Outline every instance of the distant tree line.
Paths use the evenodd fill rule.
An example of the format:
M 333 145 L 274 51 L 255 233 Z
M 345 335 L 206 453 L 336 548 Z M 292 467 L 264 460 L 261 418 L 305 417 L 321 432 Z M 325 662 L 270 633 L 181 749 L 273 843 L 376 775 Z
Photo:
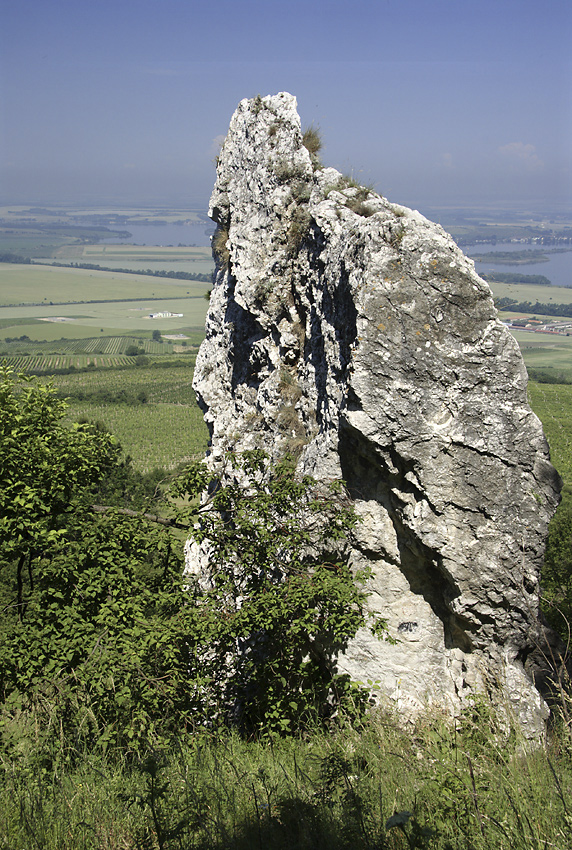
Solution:
M 552 286 L 550 279 L 543 275 L 525 275 L 517 273 L 501 273 L 493 272 L 488 274 L 481 274 L 481 277 L 490 282 L 510 284 L 524 284 L 548 286 Z
M 562 373 L 554 373 L 541 369 L 536 369 L 527 367 L 527 369 L 529 380 L 534 381 L 537 383 L 552 384 L 561 384 L 568 385 L 572 384 L 572 380 Z
M 26 342 L 30 341 L 30 340 L 29 336 L 25 335 L 21 335 L 23 336 L 11 338 L 13 337 L 6 337 L 5 340 L 6 343 L 19 342 Z
M 191 272 L 177 271 L 155 270 L 150 269 L 142 270 L 137 270 L 126 268 L 118 268 L 104 267 L 98 264 L 82 263 L 55 263 L 50 264 L 59 267 L 75 268 L 87 270 L 92 270 L 159 277 L 186 280 L 194 280 L 202 282 L 212 282 L 212 274 L 206 274 Z
M 509 297 L 495 299 L 495 305 L 498 310 L 509 310 L 523 313 L 567 317 L 572 317 L 572 304 L 551 304 L 541 303 L 537 301 L 534 305 L 529 301 L 519 302 Z
M 28 258 L 9 252 L 2 252 L 0 255 L 0 262 L 3 263 L 26 264 L 30 264 L 31 262 L 30 258 Z
M 88 401 L 92 403 L 103 405 L 108 404 L 122 404 L 133 406 L 148 403 L 148 393 L 143 389 L 136 393 L 124 390 L 114 391 L 107 389 L 85 390 L 81 388 L 69 388 L 65 390 L 57 391 L 56 397 L 63 399 L 77 401 L 81 402 Z
M 212 283 L 212 274 L 178 271 L 154 270 L 150 269 L 142 270 L 137 270 L 126 268 L 118 268 L 104 267 L 98 264 L 82 263 L 66 263 L 54 262 L 50 264 L 56 267 L 75 268 L 86 270 L 92 270 L 159 277 Z M 28 264 L 32 263 L 31 259 L 20 255 L 9 252 L 4 252 L 0 254 L 0 263 Z

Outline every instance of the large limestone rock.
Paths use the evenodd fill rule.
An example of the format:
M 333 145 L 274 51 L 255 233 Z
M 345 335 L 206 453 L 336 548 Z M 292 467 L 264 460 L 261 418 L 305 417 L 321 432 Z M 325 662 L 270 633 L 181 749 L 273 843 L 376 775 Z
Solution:
M 291 451 L 299 457 L 299 468 L 319 479 L 344 478 L 361 518 L 353 553 L 354 565 L 372 568 L 370 607 L 387 619 L 395 646 L 360 633 L 339 660 L 339 668 L 357 679 L 376 681 L 379 694 L 411 712 L 435 700 L 453 711 L 473 692 L 498 685 L 528 734 L 539 734 L 547 711 L 526 670 L 526 660 L 538 641 L 539 576 L 547 527 L 558 500 L 558 478 L 551 464 L 540 422 L 527 404 L 525 369 L 516 343 L 497 317 L 490 290 L 448 234 L 419 214 L 356 185 L 332 168 L 323 169 L 304 145 L 294 96 L 284 94 L 240 102 L 220 154 L 210 213 L 219 226 L 213 242 L 217 267 L 203 343 L 198 356 L 194 385 L 212 435 L 211 464 L 229 449 L 264 448 L 274 457 Z

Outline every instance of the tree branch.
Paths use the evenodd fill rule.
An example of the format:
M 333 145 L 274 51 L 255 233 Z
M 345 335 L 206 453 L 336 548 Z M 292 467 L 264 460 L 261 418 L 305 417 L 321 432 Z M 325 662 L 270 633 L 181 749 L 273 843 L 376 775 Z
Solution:
M 114 511 L 122 515 L 147 519 L 149 521 L 169 527 L 183 529 L 188 529 L 190 525 L 177 522 L 176 520 L 159 516 L 154 514 L 144 513 L 130 509 L 111 506 L 91 505 L 90 507 L 94 512 L 104 514 L 110 511 Z

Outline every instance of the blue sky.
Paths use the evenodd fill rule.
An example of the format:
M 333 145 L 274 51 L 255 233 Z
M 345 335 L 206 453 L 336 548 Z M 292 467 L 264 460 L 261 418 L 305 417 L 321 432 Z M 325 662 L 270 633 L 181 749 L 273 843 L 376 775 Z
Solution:
M 217 138 L 225 135 L 232 112 L 241 98 L 287 90 L 297 96 L 303 125 L 318 124 L 324 140 L 322 161 L 373 185 L 394 201 L 412 205 L 532 204 L 546 208 L 572 204 L 572 3 L 568 0 L 357 0 L 350 1 L 195 0 L 2 0 L 0 39 L 0 202 L 165 203 L 205 206 L 212 186 Z

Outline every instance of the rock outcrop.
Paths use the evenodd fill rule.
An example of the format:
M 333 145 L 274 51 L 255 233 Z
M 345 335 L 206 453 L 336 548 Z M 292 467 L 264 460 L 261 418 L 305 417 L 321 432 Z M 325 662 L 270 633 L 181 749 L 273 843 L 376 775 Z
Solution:
M 211 464 L 226 451 L 260 447 L 276 458 L 289 451 L 299 457 L 299 469 L 319 479 L 344 478 L 361 519 L 352 556 L 355 566 L 371 568 L 370 607 L 387 620 L 395 645 L 361 632 L 339 659 L 339 668 L 359 680 L 376 681 L 379 693 L 409 712 L 436 700 L 453 711 L 473 692 L 498 685 L 527 733 L 535 735 L 542 729 L 547 710 L 526 671 L 526 660 L 538 641 L 539 574 L 548 522 L 558 502 L 559 479 L 551 465 L 541 425 L 527 403 L 527 375 L 516 342 L 498 319 L 489 288 L 449 235 L 417 212 L 395 204 L 317 161 L 313 135 L 304 142 L 294 96 L 285 93 L 240 102 L 219 156 L 210 214 L 218 226 L 213 242 L 216 270 L 204 340 L 198 355 L 194 385 L 212 435 Z

